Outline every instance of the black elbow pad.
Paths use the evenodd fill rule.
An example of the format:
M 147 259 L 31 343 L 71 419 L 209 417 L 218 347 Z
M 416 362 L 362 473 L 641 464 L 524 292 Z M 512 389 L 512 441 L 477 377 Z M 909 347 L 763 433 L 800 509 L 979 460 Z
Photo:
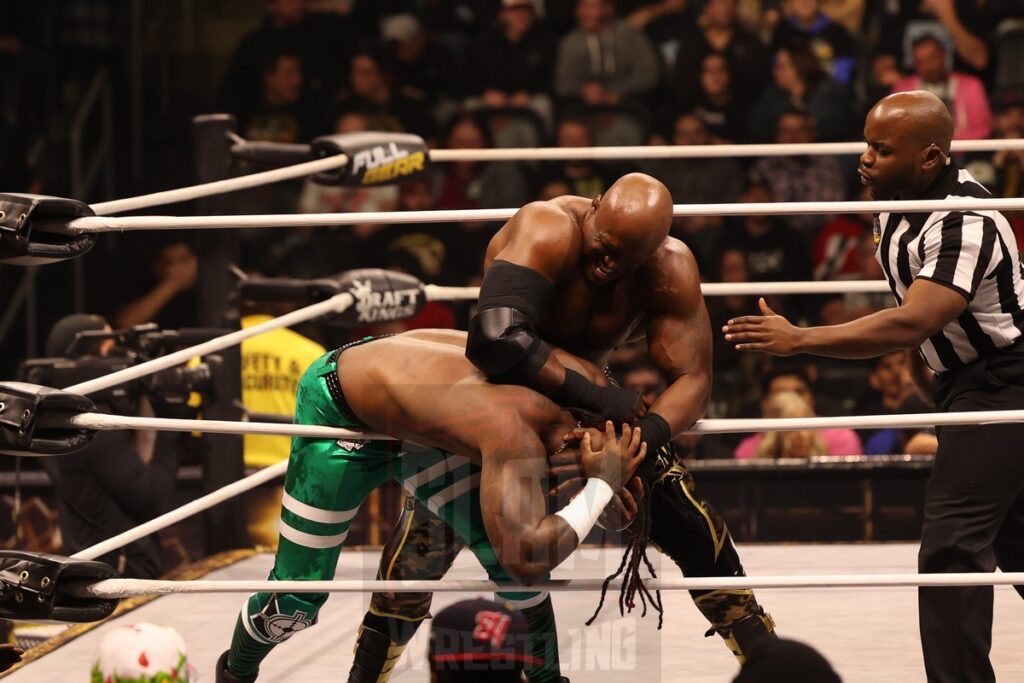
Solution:
M 551 348 L 537 336 L 529 318 L 518 310 L 508 307 L 498 307 L 478 312 L 471 320 L 466 351 L 466 357 L 477 367 L 491 378 L 515 383 L 533 376 L 544 366 L 551 352 Z

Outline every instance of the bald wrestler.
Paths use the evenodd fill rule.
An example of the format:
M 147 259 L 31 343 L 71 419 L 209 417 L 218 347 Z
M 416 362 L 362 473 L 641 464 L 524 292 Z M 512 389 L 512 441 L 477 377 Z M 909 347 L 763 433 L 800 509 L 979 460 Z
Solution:
M 905 349 L 913 352 L 914 378 L 941 411 L 1011 410 L 1024 408 L 1024 285 L 1014 231 L 999 211 L 939 211 L 907 214 L 883 213 L 875 215 L 876 253 L 898 306 L 841 325 L 798 328 L 760 302 L 762 315 L 737 318 L 724 327 L 725 338 L 743 351 L 764 351 L 778 356 L 805 353 L 848 359 L 870 358 Z M 939 428 L 938 447 L 926 493 L 918 571 L 925 573 L 1024 571 L 1024 424 L 991 424 Z M 868 114 L 863 132 L 868 147 L 860 158 L 860 176 L 876 201 L 992 196 L 949 156 L 954 124 L 943 102 L 930 92 L 914 91 L 885 97 Z M 927 679 L 934 682 L 995 681 L 990 656 L 993 598 L 992 587 L 920 588 L 919 617 Z
M 532 387 L 558 403 L 618 421 L 638 418 L 643 440 L 657 462 L 644 470 L 650 505 L 650 539 L 677 564 L 685 576 L 737 576 L 745 573 L 724 522 L 695 491 L 691 476 L 672 451 L 670 442 L 703 415 L 709 399 L 711 380 L 711 330 L 700 289 L 700 278 L 693 255 L 683 243 L 669 236 L 673 205 L 665 185 L 646 174 L 634 173 L 622 177 L 603 195 L 592 199 L 570 196 L 525 205 L 495 236 L 488 247 L 477 312 L 471 322 L 465 355 L 495 383 Z M 376 683 L 387 680 L 386 672 L 429 610 L 428 594 L 373 595 L 356 655 L 363 668 L 350 674 L 350 683 Z M 441 579 L 462 545 L 429 512 L 407 500 L 405 511 L 382 558 L 381 577 Z M 601 366 L 615 348 L 626 341 L 645 338 L 649 353 L 669 385 L 652 406 L 644 406 L 635 391 L 599 384 L 563 364 L 553 348 L 561 348 Z M 774 626 L 750 590 L 692 592 L 696 605 L 741 661 L 748 646 L 772 635 Z M 525 611 L 534 630 L 551 629 L 550 598 L 541 604 L 531 603 Z M 558 681 L 561 675 L 553 667 L 531 673 L 530 681 Z
M 613 495 L 631 476 L 647 452 L 636 429 L 624 424 L 619 438 L 608 421 L 598 451 L 591 450 L 591 431 L 581 443 L 582 466 L 588 478 L 582 493 L 554 515 L 547 514 L 547 453 L 566 448 L 563 436 L 577 421 L 553 402 L 528 388 L 492 385 L 464 356 L 465 333 L 442 331 L 418 331 L 380 339 L 366 338 L 319 358 L 301 377 L 297 395 L 296 422 L 384 432 L 421 445 L 400 451 L 395 442 L 309 438 L 293 439 L 282 504 L 280 539 L 270 580 L 331 580 L 352 519 L 369 491 L 394 478 L 463 537 L 494 580 L 534 583 L 563 561 L 586 536 Z M 231 648 L 218 661 L 217 682 L 255 681 L 259 665 L 273 647 L 315 623 L 328 594 L 258 593 L 248 598 L 236 625 Z M 562 359 L 593 379 L 601 379 L 597 368 L 573 361 L 565 354 Z M 510 599 L 527 600 L 536 593 L 508 593 Z M 543 646 L 533 646 L 535 657 Z

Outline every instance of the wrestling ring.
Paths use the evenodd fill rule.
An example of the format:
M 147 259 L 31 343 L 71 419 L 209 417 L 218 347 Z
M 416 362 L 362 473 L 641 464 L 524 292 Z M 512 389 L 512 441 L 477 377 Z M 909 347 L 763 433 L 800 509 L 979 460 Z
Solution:
M 755 587 L 785 636 L 813 643 L 848 681 L 924 681 L 916 618 L 916 586 L 997 585 L 992 659 L 997 673 L 1008 679 L 1024 671 L 1024 649 L 1013 642 L 1018 635 L 1008 615 L 1021 606 L 1011 586 L 1024 583 L 1024 573 L 916 575 L 916 543 L 740 546 L 748 577 L 686 579 L 659 553 L 652 557 L 661 577 L 646 584 L 666 592 L 665 629 L 656 631 L 656 620 L 606 608 L 592 627 L 583 627 L 603 581 L 620 560 L 620 548 L 583 548 L 567 560 L 540 589 L 554 593 L 564 674 L 579 681 L 618 681 L 628 674 L 667 680 L 724 681 L 736 673 L 735 659 L 714 639 L 700 638 L 707 625 L 680 590 Z M 6 675 L 11 681 L 72 680 L 87 676 L 98 641 L 115 625 L 143 620 L 172 626 L 187 637 L 190 662 L 210 681 L 215 661 L 230 639 L 242 592 L 280 590 L 336 593 L 322 612 L 319 627 L 274 652 L 261 667 L 261 681 L 334 679 L 350 666 L 358 621 L 373 591 L 435 591 L 434 613 L 448 603 L 494 590 L 470 554 L 463 553 L 446 579 L 439 582 L 376 581 L 378 552 L 345 549 L 332 582 L 262 582 L 274 560 L 272 554 L 242 551 L 210 559 L 202 570 L 160 582 L 104 577 L 66 587 L 67 595 L 126 600 L 100 625 L 74 625 L 28 655 L 27 660 Z M 246 216 L 113 216 L 118 214 L 316 174 L 346 174 L 366 148 L 383 145 L 395 161 L 421 154 L 432 163 L 461 160 L 746 156 L 860 153 L 862 144 L 770 145 L 517 150 L 424 150 L 401 137 L 397 147 L 379 133 L 374 138 L 316 144 L 269 147 L 232 136 L 226 142 L 240 159 L 270 155 L 281 168 L 149 195 L 49 212 L 37 201 L 16 220 L 26 242 L 45 234 L 44 247 L 62 239 L 73 245 L 107 231 L 217 229 L 504 220 L 516 209 Z M 344 279 L 321 300 L 259 325 L 234 332 L 62 390 L 85 396 L 239 344 L 252 336 L 330 315 L 343 315 L 359 304 L 360 290 Z M 700 420 L 691 431 L 702 434 L 833 428 L 933 427 L 937 425 L 1024 422 L 1024 410 L 800 419 Z M 78 430 L 162 430 L 231 434 L 281 434 L 332 438 L 388 439 L 386 435 L 331 428 L 274 423 L 148 418 L 81 412 L 52 418 Z M 1024 198 L 963 199 L 936 201 L 676 205 L 676 216 L 829 214 L 872 211 L 929 212 L 945 209 L 1024 210 Z M 282 461 L 73 556 L 77 561 L 94 559 L 284 475 L 287 463 Z M 704 283 L 704 296 L 889 292 L 884 281 L 842 282 Z M 400 683 L 426 679 L 425 644 L 428 629 L 421 629 L 391 679 Z M 478 289 L 418 284 L 420 302 L 474 300 Z M 954 142 L 954 151 L 1020 149 L 1024 140 Z M 27 250 L 10 261 L 67 257 Z M 374 285 L 387 287 L 384 276 Z

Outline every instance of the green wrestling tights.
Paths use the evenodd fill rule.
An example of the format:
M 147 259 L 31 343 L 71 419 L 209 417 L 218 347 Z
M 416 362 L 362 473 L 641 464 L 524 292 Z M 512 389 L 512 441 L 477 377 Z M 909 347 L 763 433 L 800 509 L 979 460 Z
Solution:
M 479 467 L 464 458 L 433 449 L 397 451 L 395 442 L 377 442 L 294 438 L 282 500 L 279 545 L 269 580 L 333 580 L 337 562 L 351 523 L 367 494 L 391 478 L 400 482 L 418 501 L 452 527 L 473 551 L 492 581 L 510 581 L 487 539 L 479 507 Z M 272 648 L 316 623 L 319 611 L 329 594 L 257 593 L 249 597 L 238 618 L 226 663 L 228 672 L 239 678 L 253 677 Z M 299 382 L 295 423 L 367 429 L 343 404 L 332 398 L 332 384 L 335 397 L 341 393 L 336 384 L 335 352 L 316 360 Z M 530 591 L 499 593 L 499 598 L 526 605 L 538 599 L 549 607 L 551 602 Z M 549 618 L 535 619 L 550 626 L 535 637 L 549 641 L 548 648 L 557 654 L 553 614 L 548 608 Z

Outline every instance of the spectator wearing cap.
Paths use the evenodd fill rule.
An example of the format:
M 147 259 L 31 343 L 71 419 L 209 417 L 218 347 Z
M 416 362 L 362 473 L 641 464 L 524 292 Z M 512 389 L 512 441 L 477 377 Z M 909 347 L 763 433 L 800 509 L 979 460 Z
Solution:
M 381 37 L 389 48 L 395 83 L 402 93 L 419 100 L 429 100 L 432 105 L 437 103 L 438 98 L 453 94 L 453 81 L 451 75 L 455 67 L 449 51 L 426 30 L 414 14 L 403 12 L 381 19 Z
M 537 17 L 534 0 L 502 0 L 496 24 L 471 47 L 466 86 L 466 107 L 508 108 L 513 107 L 528 108 L 534 111 L 548 127 L 552 124 L 552 103 L 550 98 L 557 42 L 555 37 Z
M 523 683 L 527 680 L 523 671 L 526 664 L 538 666 L 542 663 L 530 654 L 528 647 L 529 625 L 521 613 L 507 605 L 482 598 L 455 603 L 440 611 L 432 620 L 428 656 L 431 672 L 431 683 Z
M 554 88 L 560 98 L 589 105 L 610 105 L 643 100 L 653 91 L 659 81 L 660 65 L 655 49 L 645 34 L 625 21 L 615 17 L 615 3 L 611 0 L 578 0 L 576 7 L 577 27 L 562 39 L 559 45 L 556 64 Z
M 775 29 L 772 44 L 774 52 L 784 48 L 807 48 L 813 53 L 825 71 L 835 80 L 848 86 L 852 83 L 857 65 L 858 42 L 843 26 L 835 22 L 821 11 L 819 0 L 787 0 L 783 2 L 785 16 Z
M 991 132 L 991 111 L 983 83 L 976 76 L 956 71 L 948 72 L 946 47 L 933 35 L 923 35 L 913 42 L 912 51 L 915 73 L 895 83 L 891 92 L 900 92 L 914 90 L 925 90 L 934 94 L 944 101 L 952 116 L 954 125 L 954 139 L 987 139 Z

